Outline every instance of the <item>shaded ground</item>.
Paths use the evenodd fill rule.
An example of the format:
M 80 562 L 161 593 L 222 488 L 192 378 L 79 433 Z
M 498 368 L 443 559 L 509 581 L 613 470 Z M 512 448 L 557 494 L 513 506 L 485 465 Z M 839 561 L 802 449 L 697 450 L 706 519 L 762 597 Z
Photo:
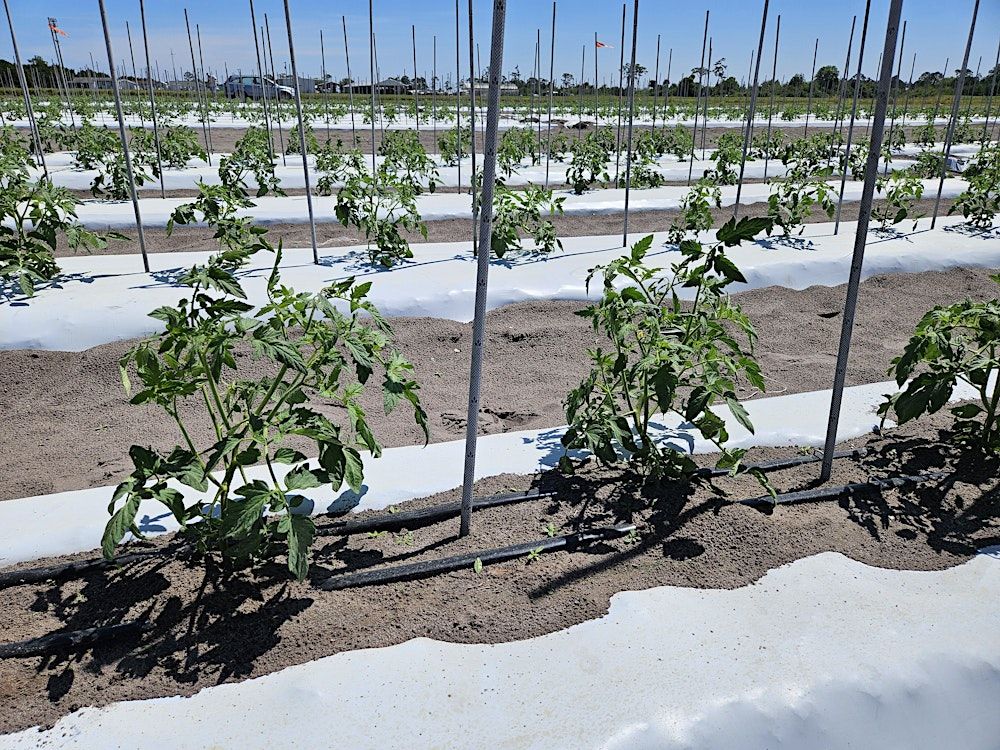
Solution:
M 213 250 L 218 247 L 212 238 L 215 231 L 207 227 L 177 227 L 169 237 L 164 228 L 144 228 L 147 252 L 154 253 L 196 250 Z M 624 213 L 556 215 L 552 220 L 558 237 L 613 235 L 622 231 Z M 472 243 L 472 218 L 426 221 L 429 242 L 453 242 L 468 239 Z M 358 231 L 335 222 L 321 222 L 316 224 L 318 247 L 325 248 L 359 244 L 364 241 Z M 280 238 L 286 247 L 311 247 L 309 223 L 277 223 L 268 225 L 268 238 L 275 245 Z M 676 210 L 657 211 L 629 211 L 629 232 L 648 232 L 665 231 L 678 214 Z M 138 253 L 138 233 L 133 229 L 119 230 L 129 240 L 112 242 L 98 254 Z M 767 216 L 767 202 L 757 202 L 740 207 L 740 215 Z M 843 203 L 841 221 L 857 221 L 861 201 Z M 734 208 L 730 206 L 711 210 L 717 227 L 732 217 Z M 929 217 L 933 211 L 934 199 L 928 198 L 916 203 L 916 212 Z M 63 257 L 74 254 L 61 237 L 56 256 Z M 817 210 L 806 223 L 830 222 L 826 214 Z M 402 232 L 410 243 L 425 242 L 423 236 L 417 232 Z M 954 200 L 942 198 L 939 216 L 945 216 Z M 901 227 L 908 229 L 913 224 L 904 222 Z M 330 197 L 316 199 L 334 201 Z M 877 207 L 883 201 L 875 201 Z
M 117 342 L 77 353 L 38 351 L 0 351 L 0 471 L 0 500 L 119 482 L 132 469 L 127 450 L 134 443 L 169 449 L 177 440 L 175 424 L 153 406 L 130 406 L 119 382 L 117 362 L 132 343 Z M 488 313 L 480 424 L 487 433 L 551 427 L 565 422 L 562 400 L 588 372 L 587 349 L 597 341 L 587 321 L 574 314 L 583 306 L 579 302 L 539 301 L 510 305 Z M 846 287 L 816 287 L 798 291 L 775 287 L 746 292 L 735 297 L 752 318 L 759 332 L 758 356 L 771 396 L 831 387 Z M 984 269 L 878 276 L 862 283 L 847 384 L 883 382 L 890 360 L 900 353 L 918 319 L 932 306 L 965 298 L 996 298 L 998 288 Z M 393 318 L 397 345 L 414 364 L 434 442 L 464 436 L 471 334 L 471 325 L 439 319 Z M 364 401 L 374 432 L 388 447 L 422 442 L 421 435 L 405 408 L 385 417 L 378 392 Z M 196 442 L 214 442 L 209 422 L 194 408 L 185 411 Z M 239 360 L 247 373 L 260 374 L 259 366 L 246 355 Z M 744 390 L 744 399 L 760 395 Z
M 948 478 L 912 488 L 846 500 L 777 507 L 772 514 L 731 501 L 762 494 L 753 479 L 726 479 L 698 486 L 676 483 L 648 486 L 631 475 L 589 467 L 570 479 L 554 474 L 496 477 L 477 484 L 477 495 L 537 487 L 556 491 L 553 497 L 477 513 L 472 536 L 458 540 L 456 519 L 427 528 L 373 536 L 317 538 L 311 581 L 291 583 L 279 562 L 264 570 L 227 575 L 209 561 L 208 566 L 167 558 L 80 579 L 0 590 L 0 625 L 6 641 L 138 618 L 151 628 L 138 639 L 123 639 L 81 654 L 0 661 L 0 733 L 50 723 L 79 708 L 132 699 L 191 694 L 204 687 L 255 677 L 342 651 L 392 645 L 420 636 L 461 643 L 497 643 L 543 635 L 604 614 L 614 593 L 665 585 L 728 589 L 751 583 L 774 567 L 824 551 L 837 551 L 866 564 L 885 568 L 935 570 L 959 564 L 981 547 L 1000 543 L 1000 464 L 955 451 L 939 417 L 879 437 L 869 436 L 851 442 L 873 452 L 861 461 L 837 461 L 835 484 L 898 472 L 944 469 Z M 486 567 L 478 574 L 470 569 L 416 581 L 326 593 L 312 585 L 332 574 L 441 557 L 544 538 L 549 523 L 557 534 L 621 521 L 637 523 L 638 534 L 568 552 L 557 552 Z M 779 491 L 810 486 L 818 468 L 812 464 L 772 476 Z M 416 506 L 458 498 L 454 491 L 411 504 Z M 752 460 L 773 458 L 777 451 L 752 451 Z

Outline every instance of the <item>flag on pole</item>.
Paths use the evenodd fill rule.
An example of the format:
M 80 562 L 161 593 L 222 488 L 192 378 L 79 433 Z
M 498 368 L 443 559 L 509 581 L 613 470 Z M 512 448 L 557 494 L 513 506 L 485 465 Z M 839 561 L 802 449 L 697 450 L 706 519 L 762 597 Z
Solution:
M 596 48 L 614 48 L 612 46 L 599 41 L 595 41 L 595 44 Z
M 56 19 L 49 16 L 48 21 L 48 27 L 51 32 L 57 33 L 64 36 L 68 36 L 68 34 L 62 30 L 58 28 Z

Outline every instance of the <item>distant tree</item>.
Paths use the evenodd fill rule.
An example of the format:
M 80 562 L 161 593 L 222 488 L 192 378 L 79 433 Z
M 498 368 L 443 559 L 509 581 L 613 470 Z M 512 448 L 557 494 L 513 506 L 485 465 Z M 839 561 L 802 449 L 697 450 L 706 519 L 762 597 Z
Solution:
M 839 85 L 840 79 L 840 71 L 835 65 L 824 65 L 816 72 L 815 81 L 816 87 L 819 92 L 831 93 L 835 91 Z
M 561 77 L 562 83 L 562 88 L 567 89 L 573 86 L 575 79 L 574 75 L 570 73 L 563 73 Z

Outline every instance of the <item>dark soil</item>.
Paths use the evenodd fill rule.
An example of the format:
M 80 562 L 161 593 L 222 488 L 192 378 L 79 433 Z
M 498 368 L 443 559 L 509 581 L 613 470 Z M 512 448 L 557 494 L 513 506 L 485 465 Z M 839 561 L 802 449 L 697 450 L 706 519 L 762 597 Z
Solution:
M 171 235 L 167 235 L 165 229 L 145 227 L 147 253 L 164 253 L 214 249 L 218 246 L 212 238 L 214 231 L 208 227 L 176 227 Z M 557 215 L 552 220 L 558 237 L 613 235 L 622 231 L 623 213 Z M 427 242 L 454 242 L 468 239 L 472 243 L 472 218 L 427 221 Z M 363 243 L 363 237 L 353 228 L 347 228 L 336 222 L 320 222 L 316 224 L 318 248 L 347 246 Z M 666 231 L 677 214 L 677 210 L 629 211 L 629 231 L 634 233 Z M 309 223 L 278 223 L 269 225 L 268 239 L 275 245 L 281 239 L 286 247 L 311 247 L 311 237 Z M 129 239 L 122 241 L 113 241 L 98 254 L 117 254 L 138 253 L 138 235 L 135 229 L 118 230 Z M 740 207 L 740 216 L 767 216 L 767 202 L 757 202 Z M 857 221 L 860 205 L 859 200 L 843 203 L 841 221 Z M 733 206 L 711 210 L 717 226 L 721 226 L 733 216 Z M 925 199 L 916 204 L 915 211 L 929 217 L 933 213 L 934 199 Z M 412 244 L 426 241 L 420 233 L 404 231 L 403 235 Z M 829 222 L 827 215 L 820 210 L 807 219 L 807 223 Z M 62 257 L 76 254 L 61 240 L 55 256 Z M 939 215 L 945 216 L 954 201 L 942 198 Z
M 772 568 L 824 551 L 837 551 L 866 564 L 887 568 L 937 571 L 963 562 L 979 548 L 1000 543 L 1000 467 L 995 459 L 983 460 L 953 448 L 943 416 L 849 443 L 873 451 L 864 460 L 838 460 L 833 482 L 839 484 L 891 473 L 943 469 L 947 479 L 879 495 L 761 510 L 731 502 L 762 494 L 751 478 L 727 479 L 694 486 L 672 482 L 651 488 L 630 475 L 589 466 L 570 479 L 556 474 L 497 477 L 477 483 L 477 496 L 536 487 L 555 490 L 556 496 L 477 513 L 471 537 L 456 538 L 457 520 L 414 531 L 317 540 L 310 581 L 290 582 L 280 560 L 263 570 L 226 575 L 212 563 L 159 559 L 58 583 L 14 587 L 0 592 L 0 623 L 4 642 L 138 618 L 151 627 L 146 633 L 76 654 L 0 661 L 0 733 L 49 724 L 77 708 L 133 699 L 192 694 L 204 687 L 251 678 L 342 651 L 388 646 L 417 637 L 464 643 L 497 643 L 539 636 L 602 615 L 615 592 L 667 585 L 729 589 L 750 584 Z M 332 574 L 430 559 L 545 538 L 548 523 L 558 532 L 630 521 L 640 528 L 636 535 L 570 552 L 557 552 L 486 567 L 478 575 L 471 569 L 410 582 L 325 593 L 314 585 Z M 815 463 L 773 475 L 778 490 L 811 487 L 817 472 Z M 453 491 L 407 505 L 414 507 L 458 498 Z M 779 451 L 753 451 L 753 460 L 773 458 Z
M 154 406 L 130 406 L 119 382 L 117 361 L 133 342 L 117 342 L 81 352 L 0 351 L 0 469 L 0 500 L 117 483 L 131 470 L 127 449 L 135 443 L 169 450 L 177 439 L 175 424 Z M 485 433 L 545 428 L 564 423 L 563 398 L 588 372 L 586 350 L 597 342 L 588 322 L 575 314 L 583 305 L 568 301 L 537 301 L 506 306 L 488 313 L 480 424 Z M 735 296 L 760 333 L 757 353 L 771 396 L 831 387 L 846 287 L 814 287 L 799 292 L 776 286 Z M 990 270 L 960 270 L 879 276 L 862 283 L 847 384 L 885 381 L 890 360 L 900 353 L 917 321 L 931 306 L 966 298 L 995 298 L 998 286 L 989 279 Z M 455 439 L 464 436 L 471 334 L 471 325 L 438 319 L 398 318 L 392 320 L 398 346 L 413 363 L 434 442 Z M 405 408 L 385 417 L 378 392 L 364 400 L 375 433 L 388 446 L 420 443 L 422 436 Z M 195 442 L 211 444 L 211 426 L 198 409 L 185 411 Z M 248 357 L 243 358 L 249 374 L 258 366 Z M 760 395 L 744 390 L 744 399 Z

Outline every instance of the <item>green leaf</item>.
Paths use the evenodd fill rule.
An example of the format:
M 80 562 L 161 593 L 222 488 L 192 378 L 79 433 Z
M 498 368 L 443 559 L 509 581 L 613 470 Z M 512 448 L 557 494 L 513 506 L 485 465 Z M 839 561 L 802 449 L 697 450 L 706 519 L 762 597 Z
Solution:
M 287 447 L 283 447 L 276 450 L 272 460 L 277 463 L 288 464 L 300 463 L 306 460 L 306 456 L 300 452 Z
M 950 410 L 954 415 L 962 419 L 972 419 L 984 411 L 979 405 L 969 403 L 954 408 Z
M 732 397 L 727 397 L 726 402 L 730 411 L 740 424 L 752 434 L 754 433 L 754 429 L 748 413 L 741 403 Z
M 345 463 L 345 478 L 349 487 L 356 493 L 361 493 L 364 476 L 364 471 L 363 462 L 359 453 L 356 449 L 349 447 L 344 447 Z
M 142 502 L 138 494 L 132 492 L 128 497 L 125 503 L 112 516 L 106 526 L 102 539 L 102 552 L 105 559 L 113 561 L 115 550 L 129 530 L 133 528 L 136 515 Z
M 303 464 L 290 471 L 285 477 L 285 483 L 286 489 L 290 491 L 314 488 L 319 487 L 322 483 L 316 473 L 310 470 L 307 465 Z
M 308 573 L 310 550 L 315 534 L 315 525 L 311 517 L 295 514 L 287 516 L 289 520 L 288 535 L 288 568 L 298 581 L 304 580 Z

